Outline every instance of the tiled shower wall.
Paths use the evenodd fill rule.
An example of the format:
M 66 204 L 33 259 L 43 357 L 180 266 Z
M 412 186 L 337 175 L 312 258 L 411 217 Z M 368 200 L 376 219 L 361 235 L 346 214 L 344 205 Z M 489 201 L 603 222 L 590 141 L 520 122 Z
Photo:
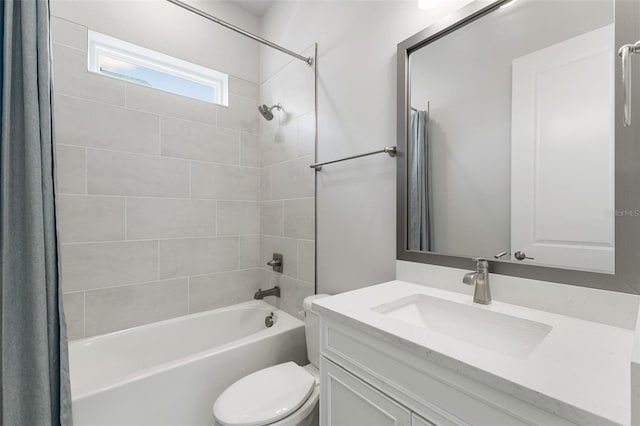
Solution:
M 230 76 L 230 107 L 225 108 L 87 72 L 87 27 L 53 17 L 55 108 L 62 273 L 65 309 L 71 339 L 86 337 L 251 299 L 260 284 L 264 254 L 273 244 L 260 234 L 261 166 L 258 142 L 259 123 L 256 108 L 259 89 L 257 84 Z M 307 188 L 294 194 L 278 192 L 279 182 L 297 180 L 282 173 L 297 172 L 295 161 L 269 167 L 267 175 L 273 176 L 276 199 L 312 197 L 313 193 Z M 309 239 L 291 239 L 295 253 Z M 303 235 L 296 230 L 295 235 L 313 238 L 306 230 Z
M 281 286 L 282 298 L 269 301 L 289 313 L 296 314 L 301 311 L 303 298 L 314 293 L 315 269 L 315 172 L 308 166 L 314 162 L 316 125 L 315 110 L 315 79 L 314 68 L 298 60 L 293 60 L 260 84 L 260 102 L 269 105 L 282 103 L 283 111 L 273 110 L 274 116 L 272 121 L 260 120 L 261 182 L 261 250 L 262 284 L 266 287 Z M 269 260 L 274 252 L 283 254 L 283 274 L 275 273 L 264 263 Z M 302 53 L 306 56 L 315 56 L 313 47 Z M 263 54 L 281 54 L 272 50 L 266 50 Z

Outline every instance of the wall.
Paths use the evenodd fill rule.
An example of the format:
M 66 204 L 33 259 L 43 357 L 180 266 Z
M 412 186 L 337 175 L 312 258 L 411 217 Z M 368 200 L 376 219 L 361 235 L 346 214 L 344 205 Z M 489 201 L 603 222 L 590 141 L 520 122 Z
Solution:
M 260 102 L 269 105 L 282 104 L 283 110 L 279 112 L 274 109 L 274 118 L 270 121 L 260 119 L 261 177 L 261 260 L 263 288 L 281 287 L 281 299 L 269 298 L 266 301 L 272 302 L 282 309 L 295 315 L 302 310 L 302 299 L 314 293 L 315 273 L 315 173 L 309 166 L 315 159 L 315 80 L 314 69 L 300 60 L 290 60 L 286 65 L 262 82 L 260 86 Z M 283 274 L 274 272 L 266 264 L 272 257 L 273 253 L 283 254 Z M 314 48 L 310 47 L 302 53 L 306 56 L 315 56 Z M 283 55 L 273 49 L 265 55 Z
M 613 1 L 580 2 L 520 2 L 511 7 L 501 9 L 415 52 L 411 61 L 411 98 L 413 107 L 425 108 L 426 101 L 430 101 L 430 138 L 432 162 L 435 252 L 491 258 L 496 253 L 516 251 L 518 247 L 511 248 L 511 132 L 512 110 L 512 60 L 603 26 L 613 22 Z M 460 45 L 467 47 L 463 55 L 459 49 Z
M 255 44 L 164 2 L 121 2 L 53 1 L 53 16 L 55 107 L 62 274 L 65 308 L 71 338 L 90 336 L 250 299 L 260 284 L 260 202 L 260 154 L 258 145 L 257 82 L 258 58 Z M 86 27 L 231 74 L 229 109 L 86 72 Z M 223 2 L 203 6 L 220 8 L 215 14 L 256 30 L 257 18 Z
M 416 1 L 377 1 L 373 2 L 347 1 L 334 2 L 306 1 L 302 2 L 275 2 L 263 17 L 261 33 L 267 38 L 295 51 L 303 51 L 313 43 L 318 42 L 317 68 L 318 161 L 330 160 L 396 144 L 396 44 L 459 7 L 467 1 L 443 1 L 439 7 L 430 11 L 420 11 Z M 395 160 L 379 155 L 324 167 L 317 175 L 317 268 L 318 292 L 336 293 L 395 279 L 396 173 Z M 289 61 L 289 57 L 260 48 L 261 80 L 266 80 Z

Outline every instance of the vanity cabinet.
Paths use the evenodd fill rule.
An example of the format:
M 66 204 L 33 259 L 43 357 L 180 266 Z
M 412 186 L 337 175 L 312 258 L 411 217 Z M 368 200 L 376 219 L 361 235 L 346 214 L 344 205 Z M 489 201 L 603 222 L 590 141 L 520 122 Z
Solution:
M 321 317 L 321 358 L 320 365 L 321 387 L 320 420 L 321 426 L 366 426 L 391 425 L 400 426 L 507 425 L 511 426 L 522 425 L 576 425 L 559 416 L 514 397 L 510 392 L 498 390 L 486 384 L 490 377 L 470 377 L 457 372 L 455 362 L 423 348 L 410 347 L 406 342 L 391 336 L 378 335 L 376 330 L 353 324 L 350 320 L 331 317 L 323 313 Z
M 392 426 L 408 426 L 412 424 L 411 414 L 409 410 L 333 363 L 324 357 L 321 361 L 321 368 L 322 398 L 329 409 L 326 412 L 326 425 L 369 425 Z

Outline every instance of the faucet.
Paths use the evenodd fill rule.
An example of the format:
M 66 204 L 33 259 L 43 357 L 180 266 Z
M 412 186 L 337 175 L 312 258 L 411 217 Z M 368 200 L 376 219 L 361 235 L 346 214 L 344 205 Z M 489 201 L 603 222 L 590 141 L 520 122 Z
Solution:
M 471 272 L 464 275 L 463 279 L 463 283 L 469 285 L 475 285 L 473 302 L 476 303 L 487 305 L 491 304 L 492 299 L 491 297 L 489 283 L 489 263 L 486 259 L 480 258 L 473 258 L 476 262 L 476 272 Z
M 262 300 L 264 297 L 269 296 L 273 296 L 280 297 L 280 287 L 276 286 L 272 288 L 267 290 L 263 290 L 259 289 L 254 295 L 254 299 L 258 300 Z

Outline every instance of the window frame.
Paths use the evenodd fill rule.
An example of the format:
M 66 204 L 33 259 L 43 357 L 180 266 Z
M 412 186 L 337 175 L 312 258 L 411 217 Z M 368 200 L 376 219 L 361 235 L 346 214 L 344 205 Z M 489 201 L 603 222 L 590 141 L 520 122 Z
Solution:
M 186 61 L 109 36 L 104 34 L 88 30 L 88 62 L 87 67 L 88 71 L 112 78 L 118 79 L 143 86 L 147 86 L 100 71 L 100 56 L 104 54 L 114 59 L 183 79 L 212 88 L 214 92 L 213 100 L 209 101 L 157 87 L 151 88 L 205 102 L 226 106 L 229 106 L 229 78 L 228 74 Z

